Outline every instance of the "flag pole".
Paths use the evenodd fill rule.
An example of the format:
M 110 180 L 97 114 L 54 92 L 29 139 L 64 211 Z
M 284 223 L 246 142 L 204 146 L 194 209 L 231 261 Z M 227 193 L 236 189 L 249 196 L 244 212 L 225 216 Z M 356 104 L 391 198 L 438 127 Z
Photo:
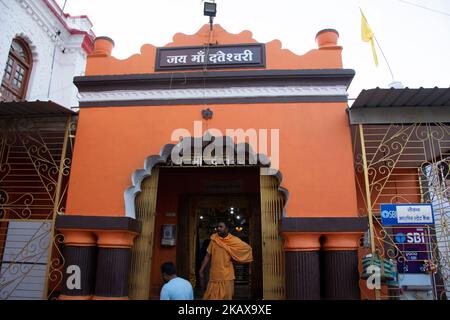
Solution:
M 385 60 L 388 67 L 389 71 L 391 75 L 392 80 L 394 81 L 395 79 L 394 80 L 394 75 L 390 65 L 380 45 L 378 41 L 376 36 L 374 34 L 374 38 L 376 43 L 380 50 L 380 52 L 381 52 L 384 59 Z

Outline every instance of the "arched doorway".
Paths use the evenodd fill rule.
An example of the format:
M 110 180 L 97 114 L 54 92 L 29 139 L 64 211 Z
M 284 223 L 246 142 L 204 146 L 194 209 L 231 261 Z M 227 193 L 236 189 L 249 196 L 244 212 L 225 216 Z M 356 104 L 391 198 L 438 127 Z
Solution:
M 149 299 L 155 277 L 160 278 L 159 267 L 161 252 L 158 248 L 161 241 L 156 235 L 160 235 L 162 225 L 158 221 L 161 215 L 173 215 L 177 230 L 175 257 L 180 275 L 190 280 L 194 287 L 198 288 L 197 269 L 201 253 L 201 244 L 208 237 L 204 234 L 210 230 L 213 221 L 224 218 L 225 211 L 230 217 L 230 209 L 234 208 L 233 212 L 235 220 L 245 220 L 242 225 L 234 225 L 234 234 L 244 231 L 243 240 L 250 242 L 254 250 L 255 263 L 247 270 L 241 267 L 237 272 L 236 282 L 243 288 L 237 292 L 237 298 L 248 298 L 281 299 L 285 298 L 284 259 L 281 238 L 279 234 L 279 226 L 288 195 L 286 190 L 280 187 L 282 177 L 278 172 L 273 175 L 267 175 L 269 165 L 266 157 L 254 153 L 248 144 L 231 146 L 233 155 L 239 157 L 239 150 L 245 150 L 245 156 L 235 164 L 211 162 L 205 161 L 196 165 L 175 164 L 172 158 L 175 145 L 166 145 L 158 156 L 151 156 L 146 159 L 144 169 L 138 170 L 132 175 L 133 186 L 125 191 L 125 201 L 128 215 L 136 217 L 142 224 L 142 233 L 137 237 L 132 253 L 132 262 L 130 276 L 130 299 Z M 184 191 L 176 193 L 178 205 L 176 212 L 162 212 L 161 208 L 157 210 L 163 195 L 170 193 L 170 186 L 178 185 L 178 189 L 183 189 L 187 181 L 200 180 L 200 175 L 211 177 L 220 177 L 219 171 L 228 178 L 234 175 L 241 176 L 246 173 L 256 180 L 254 192 L 243 192 L 239 189 L 220 192 L 211 192 L 205 191 L 190 193 L 187 187 Z M 177 177 L 175 182 L 165 180 L 168 176 Z M 236 214 L 239 210 L 243 213 L 238 219 Z M 203 152 L 208 146 L 207 144 L 202 146 Z M 164 187 L 163 180 L 170 185 Z M 229 150 L 223 154 L 230 155 Z

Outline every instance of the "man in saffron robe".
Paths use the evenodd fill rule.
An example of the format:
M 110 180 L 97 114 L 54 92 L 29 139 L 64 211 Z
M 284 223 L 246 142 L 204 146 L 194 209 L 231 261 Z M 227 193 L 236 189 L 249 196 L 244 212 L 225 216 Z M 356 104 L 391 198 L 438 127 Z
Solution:
M 253 262 L 252 248 L 246 243 L 237 237 L 230 234 L 226 222 L 219 222 L 217 227 L 218 233 L 212 235 L 210 244 L 209 244 L 206 255 L 204 259 L 199 272 L 200 278 L 204 278 L 204 271 L 209 261 L 211 261 L 209 282 L 204 297 L 205 300 L 232 300 L 234 293 L 234 283 L 235 277 L 233 265 L 233 261 L 241 264 Z

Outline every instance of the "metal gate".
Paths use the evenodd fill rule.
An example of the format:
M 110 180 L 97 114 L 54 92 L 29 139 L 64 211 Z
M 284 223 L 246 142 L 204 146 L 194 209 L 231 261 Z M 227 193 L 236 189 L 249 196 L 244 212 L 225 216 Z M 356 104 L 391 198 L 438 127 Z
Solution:
M 55 298 L 62 278 L 62 269 L 64 262 L 60 249 L 63 240 L 61 235 L 54 232 L 56 214 L 64 212 L 76 120 L 72 115 L 60 115 L 60 116 L 8 118 L 0 118 L 0 300 L 27 300 Z
M 411 124 L 360 124 L 352 127 L 355 160 L 356 182 L 358 193 L 358 207 L 361 215 L 369 216 L 370 226 L 364 247 L 360 250 L 362 255 L 369 253 L 385 259 L 397 266 L 398 276 L 395 281 L 385 282 L 382 287 L 373 294 L 362 286 L 363 298 L 394 299 L 448 299 L 450 292 L 450 242 L 449 225 L 450 211 L 449 198 L 450 130 L 449 123 L 415 123 Z M 386 227 L 381 224 L 380 211 L 380 204 L 407 204 L 410 203 L 429 203 L 433 206 L 435 222 L 434 226 L 412 227 Z M 410 240 L 419 244 L 410 251 L 407 244 Z

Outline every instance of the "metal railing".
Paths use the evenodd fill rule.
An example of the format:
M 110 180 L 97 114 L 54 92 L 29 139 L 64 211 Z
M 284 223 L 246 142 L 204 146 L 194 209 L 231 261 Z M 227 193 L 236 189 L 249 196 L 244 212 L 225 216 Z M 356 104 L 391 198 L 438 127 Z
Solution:
M 450 126 L 444 123 L 416 123 L 412 124 L 366 125 L 361 124 L 352 127 L 359 214 L 369 217 L 370 225 L 368 246 L 361 248 L 361 256 L 369 253 L 395 263 L 398 270 L 398 279 L 393 283 L 385 283 L 380 289 L 373 291 L 367 290 L 362 283 L 363 298 L 374 299 L 446 299 L 450 293 L 450 244 L 449 221 L 450 216 L 449 193 Z M 380 208 L 382 204 L 411 204 L 414 203 L 428 203 L 433 207 L 435 224 L 430 226 L 403 226 L 387 227 L 382 224 Z
M 62 242 L 62 235 L 55 233 L 55 221 L 57 214 L 64 213 L 70 169 L 76 118 L 66 117 L 29 117 L 0 119 L 0 288 L 0 299 L 5 300 L 47 299 L 55 297 L 62 279 L 62 269 L 64 262 L 60 249 Z

